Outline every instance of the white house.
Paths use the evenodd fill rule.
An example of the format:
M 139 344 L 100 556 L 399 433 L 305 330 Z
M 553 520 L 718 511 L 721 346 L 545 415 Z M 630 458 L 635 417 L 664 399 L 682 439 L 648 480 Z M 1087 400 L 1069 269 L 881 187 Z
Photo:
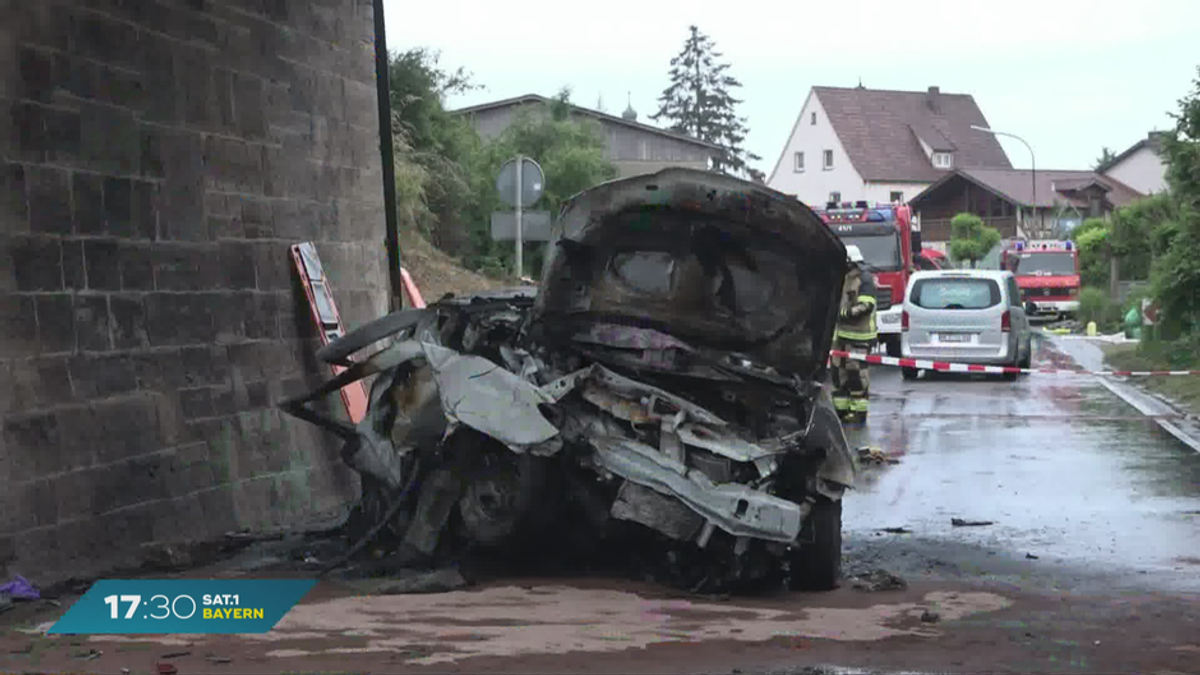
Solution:
M 1167 187 L 1165 178 L 1166 164 L 1161 155 L 1161 132 L 1150 132 L 1146 137 L 1098 168 L 1099 173 L 1117 180 L 1144 194 L 1162 193 Z
M 942 94 L 937 86 L 922 92 L 871 90 L 861 86 L 854 88 L 812 87 L 767 184 L 772 188 L 793 195 L 810 206 L 821 209 L 829 201 L 906 202 L 955 168 L 1011 168 L 1011 163 L 994 135 L 970 127 L 989 125 L 970 94 Z

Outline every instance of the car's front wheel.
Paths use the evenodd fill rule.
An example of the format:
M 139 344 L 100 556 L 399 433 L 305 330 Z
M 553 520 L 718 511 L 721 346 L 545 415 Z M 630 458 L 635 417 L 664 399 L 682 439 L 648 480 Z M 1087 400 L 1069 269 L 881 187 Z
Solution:
M 805 533 L 810 540 L 794 550 L 790 562 L 789 586 L 791 590 L 827 591 L 837 588 L 840 582 L 842 563 L 842 503 L 819 496 L 809 516 L 809 522 Z

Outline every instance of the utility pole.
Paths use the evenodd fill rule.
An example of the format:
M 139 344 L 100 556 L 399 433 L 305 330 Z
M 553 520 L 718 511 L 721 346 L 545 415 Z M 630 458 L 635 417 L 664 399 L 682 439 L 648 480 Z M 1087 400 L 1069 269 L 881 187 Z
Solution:
M 518 154 L 516 158 L 516 186 L 515 209 L 515 269 L 518 282 L 523 276 L 523 228 L 522 215 L 523 205 L 522 201 L 523 195 L 523 169 L 524 159 L 523 155 Z
M 982 131 L 996 135 L 1009 137 L 1017 140 L 1024 144 L 1031 156 L 1031 216 L 1036 217 L 1037 211 L 1037 203 L 1036 198 L 1037 194 L 1036 185 L 1036 164 L 1033 150 L 1029 144 L 1022 138 L 1014 134 L 1006 132 L 998 131 L 985 127 L 975 125 L 971 125 L 971 129 Z M 1040 226 L 1038 231 L 1041 232 Z

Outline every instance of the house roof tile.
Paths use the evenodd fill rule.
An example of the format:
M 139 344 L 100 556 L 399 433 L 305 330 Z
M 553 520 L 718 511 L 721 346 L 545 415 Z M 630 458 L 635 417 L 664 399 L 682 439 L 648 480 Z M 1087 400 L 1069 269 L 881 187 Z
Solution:
M 860 88 L 813 87 L 814 91 L 857 172 L 864 180 L 934 182 L 946 175 L 946 171 L 934 168 L 921 146 L 922 139 L 933 150 L 954 152 L 954 166 L 964 168 L 987 167 L 1011 168 L 1011 163 L 993 134 L 972 129 L 972 125 L 987 127 L 987 122 L 972 95 L 942 93 L 933 88 L 926 92 L 876 90 Z
M 1077 205 L 1086 205 L 1086 201 L 1069 194 L 1090 185 L 1097 185 L 1105 190 L 1105 198 L 1116 207 L 1122 207 L 1145 195 L 1115 179 L 1089 171 L 1059 170 L 1037 170 L 1035 180 L 1029 170 L 1003 169 L 960 169 L 943 177 L 909 202 L 918 205 L 945 183 L 957 176 L 964 177 L 973 182 L 1020 206 L 1027 207 L 1033 204 L 1034 179 L 1036 182 L 1036 206 L 1040 208 L 1054 207 L 1056 203 L 1068 202 Z

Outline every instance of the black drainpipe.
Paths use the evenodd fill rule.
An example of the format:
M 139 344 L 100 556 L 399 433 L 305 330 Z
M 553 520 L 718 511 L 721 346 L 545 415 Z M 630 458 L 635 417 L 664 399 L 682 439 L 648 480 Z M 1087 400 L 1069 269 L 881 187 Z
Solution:
M 400 272 L 401 262 L 397 213 L 393 138 L 392 133 L 392 119 L 390 102 L 389 55 L 387 48 L 383 0 L 374 0 L 375 45 L 376 57 L 377 89 L 385 211 L 386 234 L 391 292 L 389 304 L 392 310 L 403 308 L 403 284 Z

